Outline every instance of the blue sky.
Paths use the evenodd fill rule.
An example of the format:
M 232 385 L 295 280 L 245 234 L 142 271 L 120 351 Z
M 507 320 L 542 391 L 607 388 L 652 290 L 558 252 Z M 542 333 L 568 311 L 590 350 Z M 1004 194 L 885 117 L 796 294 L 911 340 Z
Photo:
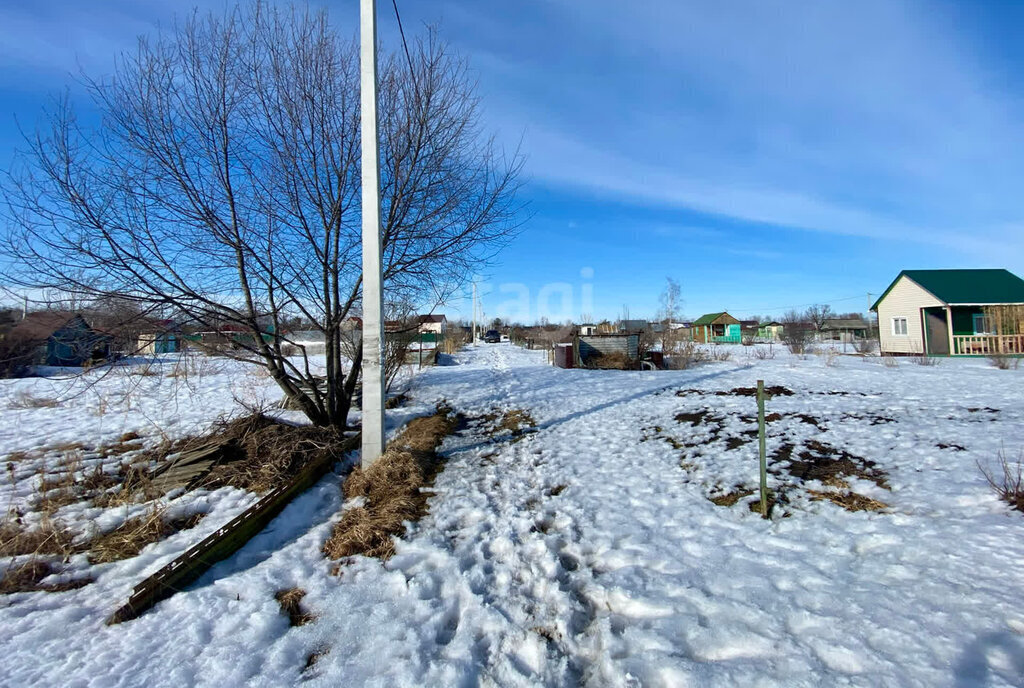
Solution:
M 1014 30 L 1024 24 L 1024 2 L 972 2 L 735 0 L 724 3 L 653 0 L 631 4 L 620 0 L 398 1 L 408 33 L 432 23 L 470 62 L 479 79 L 485 122 L 509 148 L 520 144 L 527 159 L 525 196 L 532 214 L 523 231 L 482 279 L 487 316 L 615 318 L 626 306 L 633 317 L 655 316 L 666 276 L 680 281 L 687 316 L 726 309 L 736 315 L 771 314 L 821 301 L 839 310 L 864 310 L 868 292 L 880 293 L 903 268 L 1002 267 L 1024 274 L 1024 50 Z M 19 138 L 14 117 L 31 126 L 48 98 L 70 84 L 79 66 L 94 76 L 108 71 L 116 52 L 132 48 L 136 36 L 173 17 L 166 2 L 39 2 L 0 7 L 0 161 L 8 162 Z M 348 1 L 329 3 L 333 22 L 345 32 L 355 32 L 358 4 Z M 379 1 L 382 41 L 393 48 L 396 31 L 390 2 Z M 443 310 L 457 315 L 466 305 L 453 300 Z

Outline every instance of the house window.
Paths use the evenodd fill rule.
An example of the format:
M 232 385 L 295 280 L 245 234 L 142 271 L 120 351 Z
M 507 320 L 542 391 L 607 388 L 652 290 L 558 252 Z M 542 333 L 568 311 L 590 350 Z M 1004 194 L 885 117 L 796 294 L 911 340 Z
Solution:
M 993 329 L 990 318 L 984 314 L 973 314 L 973 326 L 974 334 L 981 335 L 993 334 Z
M 908 336 L 908 325 L 907 318 L 903 317 L 894 317 L 892 320 L 892 334 L 896 336 Z

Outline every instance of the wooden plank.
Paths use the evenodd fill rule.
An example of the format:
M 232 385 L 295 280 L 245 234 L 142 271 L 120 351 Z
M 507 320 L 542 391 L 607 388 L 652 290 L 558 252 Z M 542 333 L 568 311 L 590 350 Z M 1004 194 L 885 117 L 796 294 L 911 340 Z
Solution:
M 169 597 L 196 580 L 216 563 L 232 555 L 263 529 L 299 494 L 318 482 L 339 459 L 334 456 L 327 456 L 307 466 L 288 483 L 268 493 L 254 505 L 136 586 L 127 602 L 113 613 L 107 620 L 108 626 L 136 618 L 159 602 Z M 357 435 L 343 442 L 340 449 L 342 453 L 354 450 L 360 443 Z

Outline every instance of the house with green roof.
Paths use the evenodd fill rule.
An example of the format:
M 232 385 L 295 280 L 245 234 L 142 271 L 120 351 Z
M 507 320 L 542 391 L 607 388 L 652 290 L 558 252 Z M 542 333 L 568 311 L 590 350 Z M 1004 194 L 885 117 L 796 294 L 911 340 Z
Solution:
M 1019 316 L 1024 309 L 1024 280 L 1005 269 L 951 269 L 947 270 L 903 270 L 871 308 L 878 316 L 880 351 L 886 354 L 909 354 L 945 356 L 1008 354 L 1017 355 L 1024 353 L 1024 323 Z
M 691 330 L 693 341 L 703 343 L 741 343 L 741 322 L 726 312 L 706 314 L 694 321 Z

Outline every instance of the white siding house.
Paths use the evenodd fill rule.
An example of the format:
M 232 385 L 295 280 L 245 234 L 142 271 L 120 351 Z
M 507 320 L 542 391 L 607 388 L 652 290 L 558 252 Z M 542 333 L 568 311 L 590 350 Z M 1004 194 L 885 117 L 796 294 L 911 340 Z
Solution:
M 881 353 L 889 354 L 912 354 L 941 356 L 1008 355 L 1024 355 L 1024 320 L 1019 321 L 1017 315 L 1024 304 L 1024 280 L 1004 269 L 953 269 L 949 270 L 903 270 L 871 308 L 877 313 Z
M 942 302 L 905 275 L 901 275 L 889 292 L 877 305 L 880 348 L 883 353 L 920 354 L 925 353 L 923 308 L 943 306 Z

